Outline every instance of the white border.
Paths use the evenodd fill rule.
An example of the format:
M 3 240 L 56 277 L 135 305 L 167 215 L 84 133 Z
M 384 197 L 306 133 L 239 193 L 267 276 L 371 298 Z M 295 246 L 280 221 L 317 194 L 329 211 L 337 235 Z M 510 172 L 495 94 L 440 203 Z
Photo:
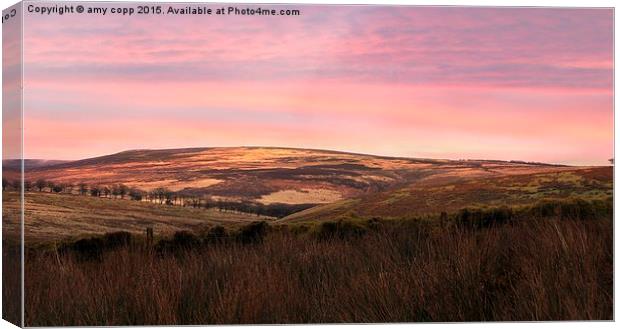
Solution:
M 213 3 L 249 3 L 326 4 L 359 4 L 392 5 L 453 6 L 481 6 L 504 7 L 592 7 L 615 8 L 615 1 L 603 0 L 522 0 L 518 1 L 510 0 L 501 1 L 495 0 L 443 0 L 439 1 L 427 0 L 340 0 L 336 1 L 324 0 L 272 0 L 250 1 L 238 1 L 223 0 L 219 1 L 207 1 Z M 346 327 L 353 328 L 359 327 L 369 329 L 388 328 L 409 328 L 415 326 L 432 326 L 436 328 L 445 328 L 456 325 L 460 328 L 475 328 L 482 325 L 488 328 L 521 328 L 527 326 L 542 328 L 560 328 L 564 329 L 579 328 L 604 328 L 615 327 L 616 322 L 537 322 L 515 323 L 495 322 L 491 323 L 427 324 L 412 323 L 408 324 L 368 325 L 321 325 L 322 328 Z M 280 328 L 284 326 L 224 326 L 231 329 L 242 328 Z M 619 219 L 619 203 L 614 187 L 614 217 Z M 13 0 L 0 0 L 0 6 L 3 10 L 17 2 Z M 0 329 L 15 328 L 13 325 L 0 319 Z M 150 1 L 136 1 L 139 2 L 189 2 L 181 0 L 152 0 Z M 618 118 L 614 115 L 614 136 L 618 130 Z M 619 276 L 614 262 L 614 283 L 618 281 Z M 617 40 L 617 27 L 614 23 L 614 46 Z M 614 256 L 618 254 L 619 248 L 614 239 Z M 147 327 L 142 328 L 179 328 L 171 326 Z M 614 318 L 618 320 L 618 308 L 614 307 Z M 308 327 L 308 325 L 289 325 L 285 327 Z M 617 299 L 617 285 L 614 284 L 614 295 Z M 614 154 L 616 154 L 618 145 L 614 142 Z M 617 53 L 614 52 L 614 63 L 617 63 Z M 617 225 L 614 225 L 614 237 L 618 229 Z M 617 100 L 614 96 L 614 113 Z M 614 179 L 616 176 L 616 168 L 614 168 Z M 616 73 L 614 69 L 614 82 L 616 77 Z M 83 327 L 70 327 L 74 329 Z M 3 53 L 0 47 L 0 55 Z M 0 105 L 2 99 L 0 94 Z M 0 153 L 2 147 L 0 142 Z M 614 95 L 616 90 L 614 85 Z M 2 297 L 0 293 L 0 302 Z

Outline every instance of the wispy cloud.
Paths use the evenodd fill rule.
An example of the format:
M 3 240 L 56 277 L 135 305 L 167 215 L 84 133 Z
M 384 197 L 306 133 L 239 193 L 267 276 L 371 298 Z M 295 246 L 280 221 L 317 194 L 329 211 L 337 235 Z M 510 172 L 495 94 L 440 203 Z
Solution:
M 212 145 L 233 143 L 278 145 L 286 141 L 301 147 L 324 147 L 375 153 L 413 156 L 425 154 L 456 158 L 477 155 L 488 158 L 519 159 L 573 163 L 603 163 L 612 153 L 612 82 L 613 76 L 612 39 L 613 11 L 605 9 L 573 9 L 335 6 L 302 6 L 302 17 L 192 16 L 95 17 L 82 15 L 66 16 L 26 16 L 25 82 L 27 121 L 37 122 L 36 129 L 29 129 L 25 135 L 37 141 L 29 147 L 33 157 L 49 157 L 60 153 L 45 153 L 54 146 L 66 159 L 93 155 L 93 148 L 67 147 L 42 127 L 65 123 L 66 134 L 82 136 L 86 143 L 95 137 L 83 135 L 83 129 L 103 129 L 101 118 L 109 116 L 108 125 L 116 120 L 159 129 L 166 146 L 183 146 L 188 140 Z M 131 132 L 118 131 L 115 148 L 129 148 L 138 143 L 121 140 L 135 138 L 136 129 Z M 204 131 L 216 126 L 223 139 Z M 177 131 L 185 130 L 191 137 L 179 138 Z M 79 132 L 70 121 L 80 122 Z

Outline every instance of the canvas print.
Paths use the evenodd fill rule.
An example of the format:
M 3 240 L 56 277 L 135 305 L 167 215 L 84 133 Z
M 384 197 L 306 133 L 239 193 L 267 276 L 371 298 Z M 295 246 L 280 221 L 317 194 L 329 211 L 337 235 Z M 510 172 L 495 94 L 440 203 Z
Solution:
M 524 321 L 613 320 L 613 8 L 428 7 L 410 6 L 25 1 L 3 11 L 3 318 L 21 326 L 83 326 Z

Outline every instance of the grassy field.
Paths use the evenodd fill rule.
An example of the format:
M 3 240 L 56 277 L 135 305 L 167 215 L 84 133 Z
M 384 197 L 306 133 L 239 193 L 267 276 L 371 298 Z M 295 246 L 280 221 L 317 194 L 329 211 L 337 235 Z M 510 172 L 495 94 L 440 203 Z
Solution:
M 256 220 L 275 221 L 280 224 L 297 223 L 309 224 L 332 220 L 361 220 L 373 218 L 394 219 L 403 219 L 422 216 L 436 216 L 440 211 L 455 212 L 465 207 L 478 208 L 501 206 L 527 206 L 543 200 L 564 200 L 575 198 L 586 200 L 606 200 L 612 196 L 613 187 L 611 167 L 604 167 L 583 169 L 567 167 L 559 171 L 478 178 L 453 177 L 440 179 L 432 178 L 415 182 L 406 187 L 379 192 L 369 192 L 354 198 L 345 199 L 307 209 L 279 219 L 247 213 L 231 211 L 220 211 L 215 208 L 207 209 L 165 205 L 122 199 L 111 199 L 63 193 L 25 192 L 25 234 L 27 242 L 38 242 L 117 231 L 126 231 L 134 233 L 144 232 L 147 227 L 153 227 L 156 235 L 168 235 L 177 230 L 196 230 L 219 224 L 225 226 L 236 226 Z M 17 192 L 6 190 L 3 194 L 6 232 L 18 231 L 16 217 L 9 215 L 18 211 Z
M 179 230 L 197 230 L 206 226 L 220 224 L 226 226 L 233 226 L 257 220 L 272 220 L 272 218 L 236 212 L 221 212 L 215 209 L 196 209 L 187 207 L 162 205 L 151 203 L 117 199 L 109 199 L 86 196 L 40 192 L 30 192 L 25 194 L 25 238 L 27 243 L 72 238 L 85 235 L 102 234 L 106 232 L 123 231 L 135 233 L 143 233 L 147 227 L 153 227 L 156 235 L 166 235 Z M 3 192 L 3 212 L 7 214 L 16 211 L 18 204 L 18 192 Z M 3 223 L 9 231 L 17 230 L 18 220 L 8 220 Z
M 611 167 L 585 168 L 576 168 L 568 167 L 561 170 L 540 173 L 516 174 L 479 178 L 455 177 L 443 179 L 434 178 L 415 182 L 406 187 L 381 192 L 364 194 L 357 197 L 315 207 L 288 216 L 278 221 L 283 222 L 311 223 L 319 221 L 338 219 L 367 219 L 375 217 L 388 218 L 403 218 L 435 214 L 440 211 L 453 212 L 467 207 L 526 206 L 548 199 L 565 200 L 572 198 L 578 198 L 586 200 L 605 200 L 613 196 L 613 172 Z
M 416 221 L 372 221 L 363 225 L 342 223 L 324 224 L 309 232 L 294 226 L 271 227 L 256 240 L 216 239 L 206 236 L 172 240 L 171 249 L 151 251 L 137 245 L 107 251 L 99 258 L 83 260 L 71 252 L 58 254 L 51 252 L 29 253 L 26 265 L 26 326 L 77 325 L 236 324 L 373 322 L 466 321 L 611 320 L 613 315 L 613 233 L 611 217 L 563 219 L 552 216 L 548 218 L 523 218 L 512 223 L 475 229 L 457 225 L 444 226 Z

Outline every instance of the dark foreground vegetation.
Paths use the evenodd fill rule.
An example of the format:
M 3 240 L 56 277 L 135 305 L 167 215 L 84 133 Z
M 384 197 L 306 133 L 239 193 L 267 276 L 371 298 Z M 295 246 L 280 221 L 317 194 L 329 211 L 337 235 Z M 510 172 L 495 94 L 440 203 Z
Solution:
M 155 241 L 121 232 L 66 243 L 53 248 L 26 250 L 25 322 L 27 326 L 191 324 L 373 322 L 555 320 L 613 319 L 613 236 L 611 202 L 545 202 L 525 209 L 469 209 L 453 214 L 440 214 L 437 219 L 385 220 L 377 219 L 346 222 L 328 222 L 313 226 L 277 226 L 259 222 L 234 230 L 216 226 L 201 232 L 178 232 L 173 236 Z

